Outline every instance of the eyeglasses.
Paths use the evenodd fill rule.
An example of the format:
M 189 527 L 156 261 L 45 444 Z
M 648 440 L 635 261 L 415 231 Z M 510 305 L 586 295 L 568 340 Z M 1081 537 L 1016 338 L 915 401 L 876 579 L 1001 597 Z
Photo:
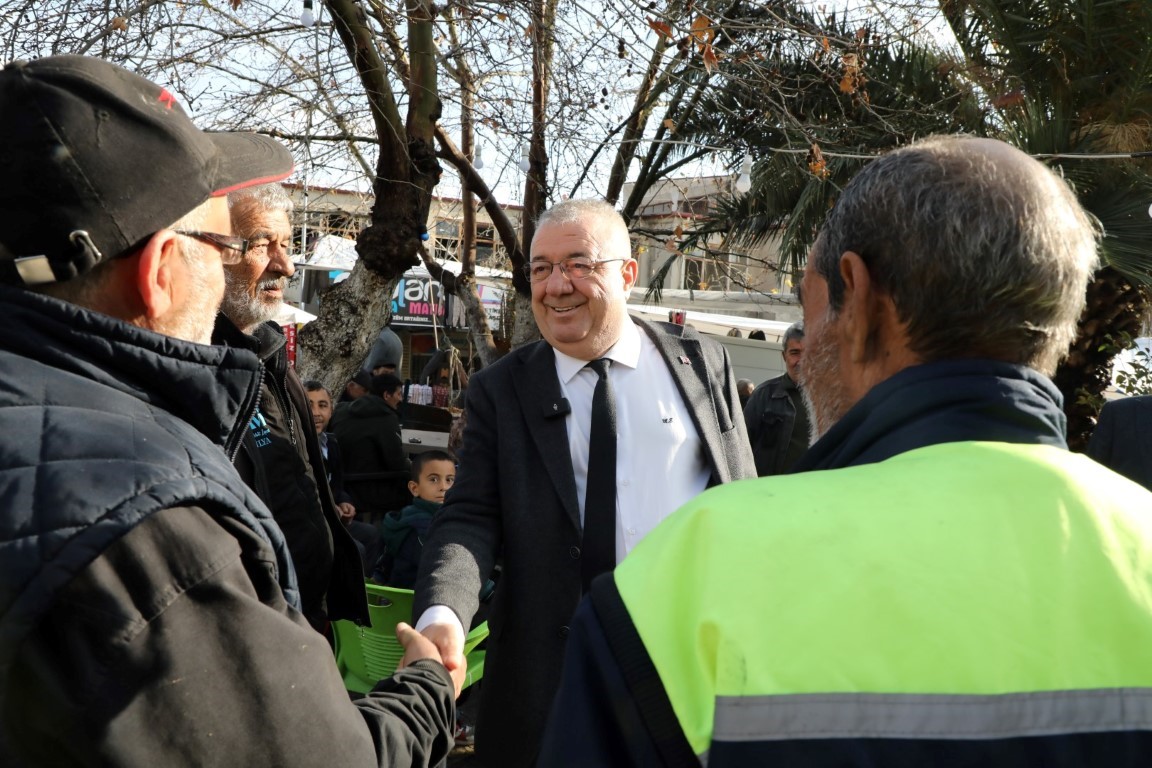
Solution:
M 524 273 L 532 283 L 547 281 L 553 272 L 554 268 L 559 267 L 562 274 L 571 280 L 587 279 L 603 264 L 629 260 L 623 258 L 596 260 L 578 257 L 572 257 L 556 262 L 541 260 L 531 261 L 524 268 Z
M 193 238 L 216 246 L 221 249 L 220 255 L 222 263 L 228 265 L 238 264 L 243 260 L 249 249 L 249 241 L 243 238 L 210 232 L 173 230 L 178 234 Z

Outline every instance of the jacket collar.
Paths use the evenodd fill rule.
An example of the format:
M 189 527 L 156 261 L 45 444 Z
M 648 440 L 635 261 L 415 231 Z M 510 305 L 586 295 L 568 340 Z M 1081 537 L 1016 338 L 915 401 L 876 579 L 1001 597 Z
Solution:
M 1027 367 L 990 360 L 954 360 L 909 367 L 875 386 L 798 461 L 793 472 L 843 467 L 878 462 L 911 450 L 947 442 L 991 441 L 1021 444 L 1044 444 L 1066 449 L 1066 419 L 1062 409 L 1062 395 L 1050 379 Z
M 246 334 L 233 323 L 224 313 L 220 312 L 217 316 L 212 338 L 213 344 L 250 350 L 256 354 L 264 364 L 269 364 L 271 358 L 286 346 L 286 338 L 279 326 L 272 321 L 258 325 L 252 334 Z
M 6 328 L 20 328 L 19 332 L 0 333 L 0 348 L 129 394 L 185 421 L 218 445 L 230 447 L 246 427 L 243 423 L 258 398 L 261 366 L 255 355 L 243 349 L 195 344 L 152 332 L 100 313 L 22 289 L 0 286 L 0 315 Z

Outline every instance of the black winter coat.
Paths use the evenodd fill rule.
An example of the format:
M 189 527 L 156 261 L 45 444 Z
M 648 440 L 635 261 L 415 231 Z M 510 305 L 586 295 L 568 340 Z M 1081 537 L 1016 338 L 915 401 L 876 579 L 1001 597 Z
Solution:
M 341 445 L 345 490 L 352 496 L 360 518 L 368 522 L 377 523 L 387 512 L 399 510 L 411 503 L 412 497 L 407 487 L 410 465 L 402 440 L 399 414 L 380 397 L 375 395 L 367 395 L 351 402 L 347 409 L 347 416 L 333 428 Z
M 304 615 L 317 630 L 325 633 L 327 620 L 346 619 L 369 624 L 360 554 L 337 513 L 303 387 L 294 369 L 288 363 L 283 332 L 274 322 L 258 326 L 253 335 L 245 335 L 221 313 L 214 332 L 214 343 L 252 350 L 258 354 L 263 364 L 260 406 L 252 418 L 241 449 L 234 462 L 242 478 L 271 509 L 288 542 L 299 582 Z
M 0 443 L 0 765 L 229 766 L 426 765 L 445 757 L 454 718 L 450 679 L 440 664 L 424 661 L 399 672 L 366 697 L 350 702 L 328 647 L 299 614 L 290 560 L 279 527 L 228 463 L 257 401 L 259 362 L 249 351 L 184 343 L 46 297 L 0 286 L 0 430 L 21 438 Z

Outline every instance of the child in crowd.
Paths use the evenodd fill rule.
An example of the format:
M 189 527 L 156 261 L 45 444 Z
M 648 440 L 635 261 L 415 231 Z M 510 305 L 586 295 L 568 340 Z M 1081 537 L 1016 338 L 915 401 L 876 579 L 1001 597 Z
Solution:
M 374 580 L 391 587 L 412 589 L 416 580 L 424 539 L 432 519 L 443 503 L 447 491 L 454 483 L 457 463 L 450 452 L 439 450 L 430 450 L 415 455 L 412 459 L 411 472 L 408 488 L 413 496 L 412 504 L 400 510 L 387 513 L 380 524 L 384 548 L 373 576 Z M 461 720 L 458 710 L 455 737 L 457 747 L 473 744 L 473 727 Z
M 450 453 L 440 450 L 430 450 L 414 455 L 408 488 L 414 497 L 411 504 L 401 510 L 388 512 L 380 523 L 384 551 L 377 563 L 374 579 L 378 582 L 392 587 L 412 589 L 416 580 L 424 539 L 433 517 L 442 505 L 447 491 L 454 483 L 456 471 L 455 459 Z

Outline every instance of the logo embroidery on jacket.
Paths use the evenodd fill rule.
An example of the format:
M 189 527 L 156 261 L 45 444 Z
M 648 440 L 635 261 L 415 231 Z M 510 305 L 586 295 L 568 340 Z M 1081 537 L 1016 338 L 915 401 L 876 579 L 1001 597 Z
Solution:
M 271 444 L 270 430 L 262 413 L 258 409 L 250 421 L 249 428 L 255 440 L 256 445 L 259 449 Z

